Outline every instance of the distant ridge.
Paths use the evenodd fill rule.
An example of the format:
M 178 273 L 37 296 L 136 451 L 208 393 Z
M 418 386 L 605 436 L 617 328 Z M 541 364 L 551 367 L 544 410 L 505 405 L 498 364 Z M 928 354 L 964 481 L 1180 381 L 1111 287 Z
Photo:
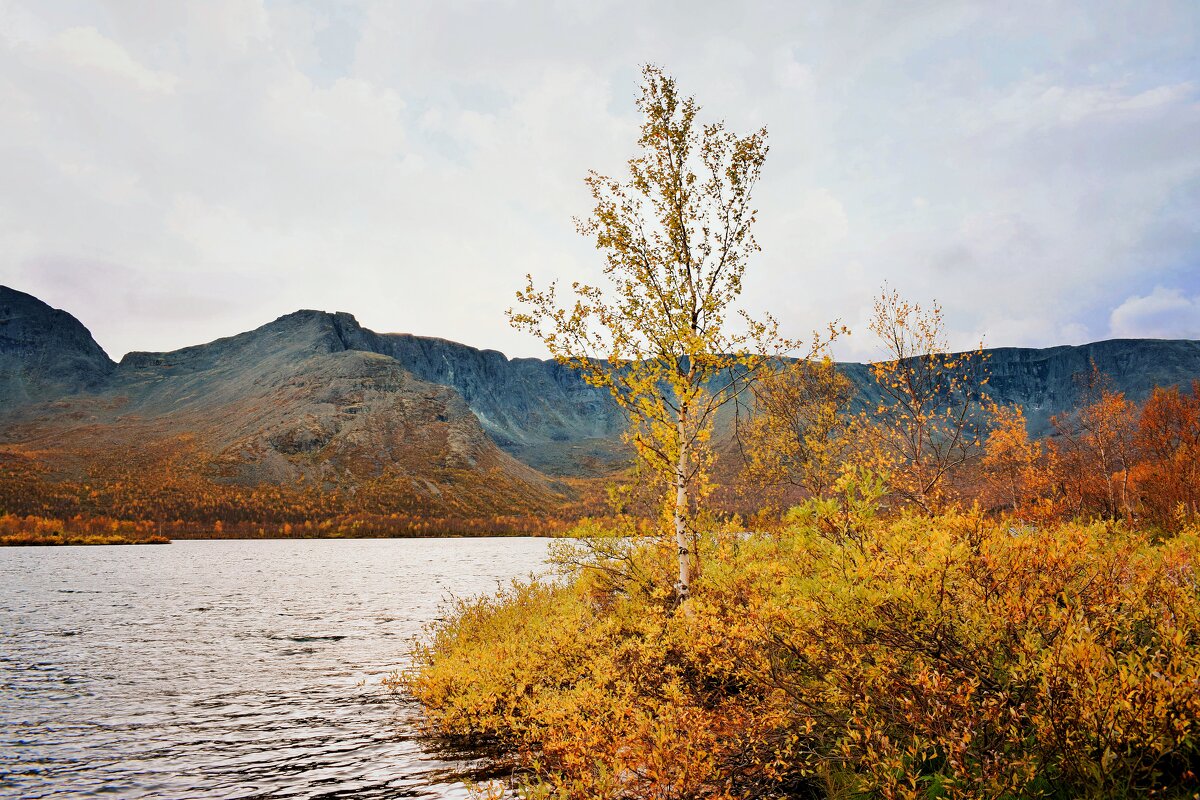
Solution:
M 25 512 L 79 511 L 171 519 L 196 515 L 222 519 L 251 508 L 275 516 L 312 507 L 311 517 L 363 509 L 373 513 L 466 519 L 541 512 L 561 504 L 565 488 L 497 448 L 455 388 L 422 381 L 389 356 L 352 346 L 347 338 L 367 336 L 350 315 L 305 311 L 287 315 L 252 331 L 167 353 L 130 353 L 117 365 L 108 360 L 77 320 L 25 294 L 0 287 L 0 331 L 13 332 L 4 339 L 5 394 L 0 399 L 0 461 L 10 472 L 9 487 L 26 480 L 34 487 L 21 495 L 54 496 L 57 486 L 70 486 L 75 499 L 52 507 L 21 506 Z
M 103 385 L 116 366 L 81 323 L 69 313 L 52 308 L 32 295 L 0 286 L 0 409 L 32 401 L 93 389 Z
M 577 373 L 550 360 L 509 357 L 438 338 L 376 333 L 361 326 L 351 314 L 302 309 L 250 331 L 166 353 L 131 352 L 115 365 L 76 318 L 25 293 L 0 286 L 0 457 L 35 459 L 51 480 L 90 480 L 103 472 L 116 453 L 178 452 L 186 441 L 187 463 L 173 466 L 215 486 L 307 486 L 348 496 L 374 491 L 380 507 L 419 513 L 504 514 L 551 508 L 572 494 L 556 477 L 602 475 L 622 466 L 628 455 L 620 441 L 623 419 L 605 391 L 587 385 Z M 1034 434 L 1047 433 L 1049 417 L 1072 408 L 1078 395 L 1077 376 L 1096 366 L 1135 402 L 1146 398 L 1153 387 L 1200 380 L 1200 342 L 1187 340 L 1117 339 L 1076 346 L 988 349 L 989 393 L 997 402 L 1022 406 Z M 838 366 L 860 388 L 859 403 L 870 404 L 879 393 L 865 364 L 845 363 Z

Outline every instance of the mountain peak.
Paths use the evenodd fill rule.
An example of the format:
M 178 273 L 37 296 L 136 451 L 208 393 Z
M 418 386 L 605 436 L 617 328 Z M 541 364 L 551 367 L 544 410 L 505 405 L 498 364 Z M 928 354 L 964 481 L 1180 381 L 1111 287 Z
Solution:
M 115 368 L 115 364 L 95 341 L 85 326 L 69 313 L 54 308 L 32 295 L 0 285 L 0 407 L 57 395 L 73 393 L 99 385 Z
M 281 316 L 253 330 L 168 352 L 131 351 L 121 361 L 121 368 L 143 369 L 168 365 L 181 368 L 204 368 L 222 360 L 256 361 L 267 358 L 277 359 L 304 358 L 316 353 L 327 353 L 351 350 L 370 350 L 368 338 L 375 335 L 362 328 L 352 314 L 345 312 L 329 312 L 311 309 L 301 309 Z

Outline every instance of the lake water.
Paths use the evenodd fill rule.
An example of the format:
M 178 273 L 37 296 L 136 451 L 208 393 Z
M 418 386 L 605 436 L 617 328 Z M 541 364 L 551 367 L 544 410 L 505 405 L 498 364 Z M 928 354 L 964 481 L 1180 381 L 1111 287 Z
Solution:
M 525 538 L 480 539 L 181 541 L 156 547 L 0 548 L 0 796 L 28 798 L 111 797 L 334 798 L 464 797 L 467 793 L 458 778 L 472 765 L 429 751 L 416 732 L 417 708 L 383 689 L 381 679 L 406 663 L 412 637 L 439 614 L 448 598 L 495 591 L 499 583 L 542 569 L 548 540 Z

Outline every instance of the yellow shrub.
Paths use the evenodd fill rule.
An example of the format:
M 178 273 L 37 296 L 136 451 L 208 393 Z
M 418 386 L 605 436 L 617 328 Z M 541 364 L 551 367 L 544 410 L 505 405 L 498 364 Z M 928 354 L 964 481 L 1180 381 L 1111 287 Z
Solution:
M 1200 538 L 1194 530 L 1159 545 L 1112 526 L 1069 524 L 1043 529 L 1016 527 L 967 514 L 877 520 L 867 510 L 845 505 L 794 514 L 791 530 L 781 535 L 730 534 L 706 539 L 693 599 L 674 611 L 668 586 L 671 552 L 609 542 L 575 551 L 570 581 L 516 585 L 497 597 L 460 604 L 421 648 L 409 686 L 438 732 L 496 744 L 509 754 L 530 796 L 566 798 L 689 798 L 821 796 L 1005 798 L 1163 796 L 1195 786 L 1200 764 L 1200 591 L 1197 587 Z M 820 518 L 833 509 L 836 525 Z

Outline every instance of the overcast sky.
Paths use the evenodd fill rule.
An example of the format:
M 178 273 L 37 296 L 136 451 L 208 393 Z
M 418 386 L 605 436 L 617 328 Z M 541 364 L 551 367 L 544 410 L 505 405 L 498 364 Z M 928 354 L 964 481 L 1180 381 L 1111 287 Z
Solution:
M 794 335 L 839 316 L 856 331 L 838 355 L 858 359 L 875 353 L 864 320 L 884 279 L 912 300 L 941 300 L 954 344 L 1046 346 L 1124 336 L 1200 338 L 1200 3 L 1129 3 L 579 2 L 406 2 L 262 0 L 0 1 L 0 281 L 77 315 L 115 359 L 129 350 L 166 350 L 240 332 L 299 308 L 349 311 L 370 329 L 439 336 L 516 355 L 542 355 L 538 343 L 508 328 L 504 313 L 527 271 L 539 278 L 598 279 L 601 257 L 574 232 L 571 217 L 590 211 L 582 179 L 588 168 L 617 173 L 634 150 L 638 64 L 661 63 L 705 109 L 737 132 L 768 125 L 772 147 L 758 194 L 760 254 L 747 271 L 746 306 L 774 312 Z

